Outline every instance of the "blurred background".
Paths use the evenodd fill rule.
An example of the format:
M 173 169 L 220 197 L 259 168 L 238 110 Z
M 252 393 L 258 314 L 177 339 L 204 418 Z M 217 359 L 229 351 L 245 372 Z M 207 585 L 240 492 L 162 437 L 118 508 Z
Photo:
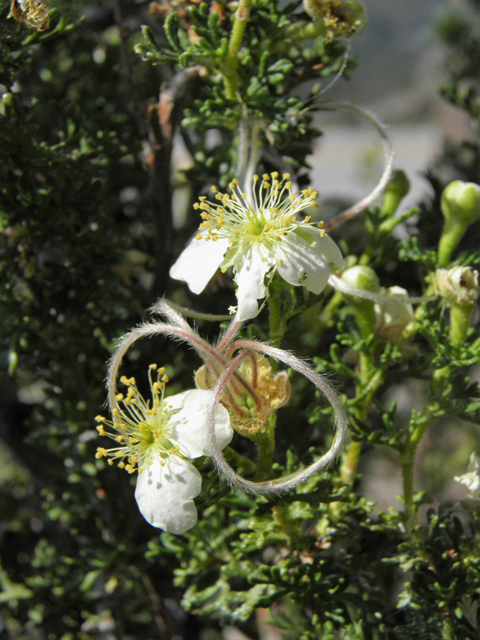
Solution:
M 466 138 L 469 128 L 467 116 L 441 99 L 436 90 L 440 82 L 445 79 L 444 66 L 447 52 L 439 37 L 437 28 L 452 12 L 461 10 L 463 3 L 453 0 L 364 0 L 368 13 L 368 26 L 360 35 L 352 40 L 352 55 L 357 56 L 358 66 L 347 81 L 341 80 L 325 94 L 325 101 L 348 101 L 373 111 L 385 124 L 392 139 L 396 157 L 395 166 L 406 171 L 412 183 L 412 190 L 402 206 L 414 205 L 424 195 L 429 193 L 429 187 L 422 174 L 441 150 L 444 136 L 456 140 Z M 358 117 L 339 111 L 319 113 L 317 121 L 320 127 L 328 126 L 312 160 L 314 171 L 314 183 L 324 200 L 343 194 L 347 198 L 361 198 L 369 185 L 373 187 L 381 173 L 382 163 L 382 147 L 378 136 L 371 126 Z

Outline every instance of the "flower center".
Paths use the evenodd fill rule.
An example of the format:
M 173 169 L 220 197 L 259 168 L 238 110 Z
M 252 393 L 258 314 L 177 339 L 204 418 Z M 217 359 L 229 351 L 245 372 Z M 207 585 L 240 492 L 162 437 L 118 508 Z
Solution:
M 248 205 L 246 193 L 240 192 L 238 180 L 234 179 L 229 186 L 230 193 L 223 194 L 217 191 L 216 187 L 211 187 L 218 204 L 211 202 L 203 195 L 194 207 L 200 210 L 203 221 L 200 225 L 197 239 L 216 241 L 220 238 L 228 238 L 232 246 L 245 242 L 270 244 L 279 241 L 290 232 L 301 226 L 310 225 L 310 216 L 301 221 L 297 219 L 297 213 L 311 206 L 319 207 L 315 200 L 317 194 L 311 187 L 293 195 L 290 174 L 284 174 L 279 181 L 277 172 L 262 175 L 261 183 L 259 176 L 255 175 L 252 193 L 253 205 Z M 318 224 L 323 228 L 323 223 Z
M 155 460 L 159 460 L 163 465 L 170 455 L 181 455 L 178 446 L 171 441 L 171 428 L 169 424 L 169 419 L 173 414 L 172 409 L 164 398 L 165 387 L 168 378 L 163 367 L 158 369 L 157 365 L 149 365 L 149 379 L 152 397 L 152 401 L 145 401 L 137 388 L 135 379 L 122 376 L 121 381 L 128 389 L 127 394 L 119 393 L 116 398 L 121 408 L 113 410 L 114 421 L 108 420 L 102 416 L 95 417 L 98 424 L 97 429 L 100 435 L 113 439 L 119 446 L 108 449 L 101 447 L 97 449 L 96 458 L 107 457 L 111 466 L 116 459 L 120 468 L 125 468 L 130 474 L 136 471 L 140 473 Z M 156 371 L 156 381 L 152 379 L 152 371 Z

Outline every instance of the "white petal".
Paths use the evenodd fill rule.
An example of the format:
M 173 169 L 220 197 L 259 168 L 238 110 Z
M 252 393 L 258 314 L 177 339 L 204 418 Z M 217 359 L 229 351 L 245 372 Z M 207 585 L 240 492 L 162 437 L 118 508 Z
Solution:
M 275 265 L 273 257 L 267 258 L 266 262 L 263 262 L 259 250 L 255 247 L 250 247 L 249 251 L 244 255 L 241 264 L 236 263 L 234 268 L 236 272 L 235 278 L 238 288 L 236 293 L 238 302 L 237 320 L 242 322 L 257 316 L 260 310 L 259 309 L 257 300 L 265 298 L 267 291 L 264 281 L 265 276 L 271 267 Z
M 311 247 L 318 255 L 323 257 L 328 264 L 332 264 L 338 268 L 342 268 L 344 260 L 340 249 L 330 236 L 326 234 L 322 236 L 321 230 L 314 227 L 310 227 L 309 232 L 313 234 L 314 240 L 307 239 Z
M 187 391 L 168 398 L 167 403 L 175 410 L 180 409 L 169 419 L 169 425 L 172 429 L 172 437 L 179 445 L 182 454 L 190 458 L 195 458 L 205 455 L 211 455 L 208 423 L 210 410 L 214 400 L 214 395 L 212 391 L 196 389 Z M 222 450 L 230 442 L 233 436 L 233 430 L 230 424 L 229 414 L 223 406 L 219 405 L 216 412 L 215 431 L 219 446 Z
M 197 469 L 191 464 L 175 455 L 166 460 L 165 466 L 161 466 L 157 460 L 138 476 L 135 496 L 140 511 L 147 521 L 153 526 L 175 534 L 181 534 L 194 526 L 197 521 L 197 513 L 193 499 L 200 494 L 202 478 Z
M 211 240 L 207 241 L 203 238 L 199 240 L 195 237 L 190 242 L 174 264 L 170 270 L 170 276 L 174 279 L 185 281 L 192 292 L 198 294 L 202 292 L 219 267 L 223 260 L 223 257 L 229 245 L 228 239 L 221 238 L 215 242 Z
M 308 242 L 301 237 L 295 234 L 291 234 L 278 245 L 276 251 L 276 257 L 284 262 L 277 267 L 279 273 L 288 283 L 296 286 L 303 285 L 309 290 L 316 294 L 321 293 L 326 286 L 330 275 L 330 269 L 326 260 L 314 250 Z

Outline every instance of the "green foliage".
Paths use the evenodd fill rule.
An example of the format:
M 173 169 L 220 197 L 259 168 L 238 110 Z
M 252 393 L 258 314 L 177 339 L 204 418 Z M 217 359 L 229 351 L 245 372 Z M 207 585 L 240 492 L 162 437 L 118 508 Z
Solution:
M 195 159 L 216 172 L 207 177 L 224 186 L 233 178 L 236 162 L 228 161 L 226 151 L 233 144 L 238 144 L 234 135 L 244 111 L 248 110 L 253 118 L 266 120 L 265 137 L 279 161 L 299 171 L 306 165 L 306 156 L 311 153 L 313 140 L 320 133 L 312 124 L 312 116 L 309 108 L 318 88 L 315 84 L 304 99 L 294 93 L 298 87 L 320 76 L 330 76 L 340 70 L 345 47 L 338 39 L 326 44 L 324 37 L 318 37 L 313 44 L 299 37 L 299 28 L 305 24 L 305 14 L 298 11 L 298 1 L 287 5 L 257 0 L 252 5 L 241 48 L 235 61 L 238 73 L 233 94 L 231 76 L 233 62 L 230 58 L 229 34 L 236 17 L 227 6 L 221 14 L 209 8 L 207 3 L 189 6 L 183 21 L 175 11 L 165 20 L 164 29 L 167 46 L 158 43 L 158 38 L 150 26 L 142 28 L 143 42 L 136 45 L 135 51 L 145 59 L 155 64 L 169 63 L 180 69 L 205 67 L 208 73 L 202 74 L 199 96 L 190 108 L 185 109 L 182 124 L 184 128 L 194 128 L 197 135 L 209 129 L 218 128 L 225 131 L 225 138 L 205 158 L 202 138 L 199 145 L 189 136 L 189 149 Z M 238 95 L 243 96 L 240 105 Z

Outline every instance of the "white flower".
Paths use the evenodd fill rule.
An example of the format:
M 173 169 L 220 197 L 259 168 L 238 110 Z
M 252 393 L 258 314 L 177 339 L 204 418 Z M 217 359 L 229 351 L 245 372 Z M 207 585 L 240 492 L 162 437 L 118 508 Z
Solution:
M 374 307 L 376 319 L 375 333 L 391 340 L 397 345 L 401 340 L 403 332 L 407 324 L 415 319 L 414 312 L 412 304 L 408 300 L 408 293 L 404 288 L 397 286 L 393 286 L 383 291 L 383 296 L 391 296 L 391 301 L 385 299 L 380 302 L 375 303 Z
M 200 226 L 200 233 L 190 243 L 170 270 L 171 277 L 186 282 L 193 293 L 201 293 L 218 268 L 225 271 L 231 266 L 235 274 L 238 304 L 237 320 L 242 321 L 255 317 L 259 312 L 258 300 L 264 299 L 268 294 L 268 283 L 277 272 L 288 283 L 295 286 L 303 285 L 310 291 L 318 295 L 326 287 L 330 273 L 330 264 L 340 268 L 343 262 L 341 252 L 333 240 L 327 236 L 322 223 L 314 226 L 309 217 L 297 221 L 296 214 L 311 206 L 317 206 L 315 200 L 317 194 L 311 187 L 298 194 L 293 194 L 289 173 L 278 180 L 278 172 L 264 174 L 260 186 L 258 176 L 254 176 L 253 207 L 247 203 L 246 195 L 239 190 L 237 179 L 228 186 L 232 195 L 217 193 L 216 187 L 212 188 L 217 204 L 207 201 L 205 196 L 194 207 L 200 209 L 203 221 Z
M 473 452 L 471 455 L 467 473 L 461 476 L 456 476 L 454 479 L 464 485 L 468 488 L 473 497 L 480 498 L 480 458 Z
M 102 416 L 96 418 L 100 435 L 105 435 L 116 441 L 119 446 L 109 449 L 98 447 L 96 458 L 107 457 L 110 465 L 116 461 L 130 473 L 139 472 L 135 495 L 141 513 L 150 524 L 174 534 L 182 534 L 197 523 L 197 513 L 193 499 L 200 494 L 201 486 L 201 475 L 189 460 L 210 454 L 211 449 L 208 431 L 208 413 L 212 403 L 212 391 L 191 390 L 164 399 L 165 384 L 168 380 L 164 370 L 151 364 L 149 374 L 152 397 L 152 404 L 144 399 L 139 392 L 134 378 L 120 378 L 128 389 L 127 395 L 118 394 L 117 399 L 124 409 L 113 409 L 113 423 Z M 233 434 L 226 408 L 219 406 L 215 421 L 215 433 L 222 449 L 231 441 Z M 153 381 L 151 375 L 152 370 L 157 370 L 157 380 Z

